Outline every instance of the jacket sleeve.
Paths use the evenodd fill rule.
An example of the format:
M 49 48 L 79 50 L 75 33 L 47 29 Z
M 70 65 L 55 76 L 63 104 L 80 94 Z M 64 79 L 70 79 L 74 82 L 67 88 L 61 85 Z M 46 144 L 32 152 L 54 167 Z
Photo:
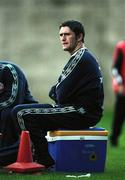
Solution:
M 25 92 L 24 103 L 27 104 L 34 103 L 38 103 L 38 101 L 32 96 L 30 91 L 29 88 L 27 80 L 26 79 Z
M 64 79 L 60 82 L 60 78 L 59 77 L 59 81 L 57 85 L 56 86 L 56 98 L 58 103 L 61 104 L 67 104 L 72 102 L 72 97 L 77 94 L 77 89 L 79 85 L 77 84 L 81 83 L 82 75 L 82 71 L 80 69 L 81 66 L 79 65 L 76 66 L 78 67 L 75 67 L 73 71 L 66 77 L 65 78 L 64 77 L 62 74 L 62 79 L 63 77 Z
M 8 64 L 4 67 L 2 74 L 2 82 L 4 85 L 4 89 L 2 93 L 0 95 L 0 110 L 7 107 L 12 105 L 14 103 L 17 96 L 18 90 L 18 77 L 17 73 L 15 69 L 12 65 Z
M 121 69 L 123 58 L 123 54 L 121 50 L 119 48 L 117 51 L 117 54 L 116 54 L 112 68 L 112 74 L 114 79 L 115 77 L 115 81 L 119 84 L 122 84 L 123 80 L 122 79 L 121 73 Z
M 49 93 L 49 97 L 56 102 L 57 102 L 56 87 L 56 85 L 52 86 Z
M 90 53 L 85 53 L 79 61 L 75 66 L 74 68 L 68 68 L 61 74 L 61 78 L 62 80 L 57 84 L 56 89 L 57 100 L 59 104 L 82 104 L 80 103 L 90 98 L 89 93 L 90 91 L 95 100 L 94 94 L 98 91 L 96 90 L 100 89 L 102 86 L 102 77 L 101 73 L 100 68 L 96 60 Z

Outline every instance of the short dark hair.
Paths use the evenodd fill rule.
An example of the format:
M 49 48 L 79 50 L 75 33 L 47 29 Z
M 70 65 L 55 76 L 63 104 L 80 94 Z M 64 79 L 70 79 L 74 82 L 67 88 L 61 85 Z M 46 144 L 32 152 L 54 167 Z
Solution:
M 59 29 L 62 27 L 68 26 L 75 34 L 77 38 L 82 32 L 83 35 L 83 39 L 82 40 L 84 43 L 85 32 L 84 27 L 79 21 L 73 20 L 69 20 L 64 22 L 59 26 Z

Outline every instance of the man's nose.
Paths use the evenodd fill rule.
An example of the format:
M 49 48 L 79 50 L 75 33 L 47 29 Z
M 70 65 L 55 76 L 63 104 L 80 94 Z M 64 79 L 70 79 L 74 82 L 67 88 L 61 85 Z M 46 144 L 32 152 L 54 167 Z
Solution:
M 65 34 L 64 36 L 63 34 L 61 39 L 64 41 L 66 39 Z

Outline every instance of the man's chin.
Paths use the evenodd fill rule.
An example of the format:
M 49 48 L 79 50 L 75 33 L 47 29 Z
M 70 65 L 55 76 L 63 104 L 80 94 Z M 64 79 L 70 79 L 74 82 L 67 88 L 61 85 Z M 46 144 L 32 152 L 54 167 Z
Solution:
M 63 48 L 64 51 L 68 51 L 68 49 L 67 48 Z

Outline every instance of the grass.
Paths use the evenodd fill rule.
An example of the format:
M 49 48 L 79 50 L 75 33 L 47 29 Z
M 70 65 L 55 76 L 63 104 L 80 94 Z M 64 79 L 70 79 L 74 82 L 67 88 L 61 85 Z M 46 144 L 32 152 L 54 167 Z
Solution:
M 124 163 L 125 161 L 125 143 L 124 145 L 125 134 L 123 133 L 120 138 L 120 144 L 118 148 L 115 148 L 111 147 L 110 143 L 108 141 L 107 152 L 107 156 L 105 168 L 105 172 L 103 173 L 92 173 L 90 177 L 91 179 L 92 180 L 103 180 L 108 179 L 106 180 L 111 180 L 115 179 L 116 180 L 120 180 L 125 179 Z M 37 175 L 38 174 L 16 174 L 14 173 L 10 174 L 2 171 L 0 174 L 0 180 L 7 180 L 11 179 L 16 180 L 23 180 L 27 179 L 28 180 L 33 180 L 37 179 L 38 180 L 42 179 L 47 180 L 59 180 L 57 179 L 63 180 L 67 179 L 71 180 L 75 178 L 67 178 L 66 175 L 70 173 L 57 173 L 53 172 L 49 173 L 50 172 L 45 172 L 41 174 Z M 105 127 L 108 131 L 109 129 L 109 134 L 110 136 L 110 131 L 112 116 L 112 111 L 106 111 L 104 114 L 104 116 L 99 124 L 99 126 Z M 83 179 L 88 179 L 88 177 L 83 177 L 85 178 L 80 178 Z M 80 175 L 78 173 L 74 175 Z M 73 174 L 72 172 L 71 174 Z

